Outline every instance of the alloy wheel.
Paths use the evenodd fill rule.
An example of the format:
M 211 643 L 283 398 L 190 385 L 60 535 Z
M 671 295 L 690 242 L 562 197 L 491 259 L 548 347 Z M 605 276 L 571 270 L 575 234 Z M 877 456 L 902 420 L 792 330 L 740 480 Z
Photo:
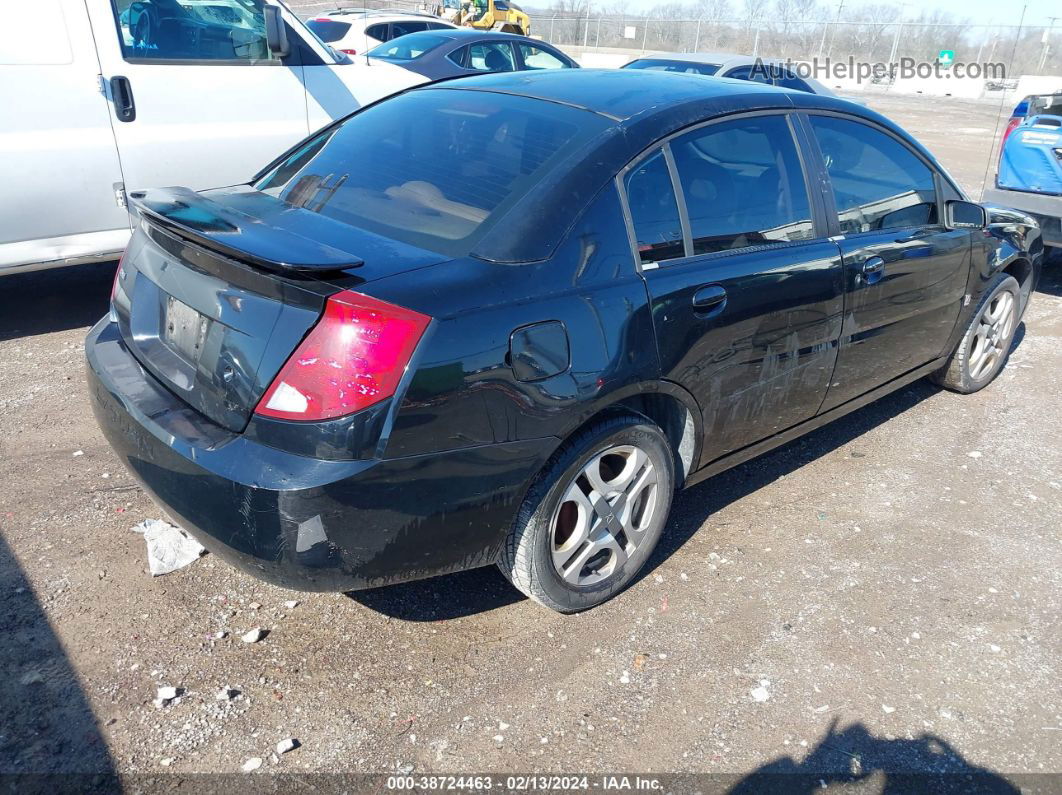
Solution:
M 1014 294 L 1008 290 L 1001 290 L 987 305 L 981 315 L 973 335 L 970 340 L 967 358 L 970 378 L 977 382 L 989 374 L 1003 355 L 1013 327 L 1016 302 Z
M 594 455 L 569 484 L 552 518 L 550 539 L 553 563 L 560 577 L 570 585 L 582 587 L 595 585 L 618 572 L 638 547 L 651 523 L 658 505 L 658 473 L 646 452 L 634 445 L 618 445 Z

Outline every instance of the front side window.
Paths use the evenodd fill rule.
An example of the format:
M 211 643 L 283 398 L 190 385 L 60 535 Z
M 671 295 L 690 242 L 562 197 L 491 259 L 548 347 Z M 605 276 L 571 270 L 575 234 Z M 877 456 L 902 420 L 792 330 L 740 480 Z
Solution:
M 540 47 L 520 42 L 518 45 L 525 70 L 531 70 L 569 68 L 569 64 L 561 59 L 551 52 Z
M 525 97 L 474 91 L 422 90 L 399 95 L 365 109 L 314 136 L 255 184 L 257 189 L 293 205 L 380 235 L 452 256 L 465 256 L 483 232 L 578 148 L 608 127 L 606 121 L 580 110 Z
M 684 245 L 679 213 L 669 169 L 665 157 L 660 149 L 639 163 L 627 173 L 624 181 L 628 204 L 634 229 L 639 259 L 642 264 L 657 262 L 684 256 Z
M 257 62 L 274 60 L 267 47 L 263 6 L 265 0 L 114 0 L 113 6 L 124 57 L 128 59 L 142 59 L 235 62 Z
M 834 117 L 812 116 L 811 123 L 831 181 L 842 232 L 851 233 L 937 224 L 937 203 L 933 171 L 909 149 L 894 138 L 866 124 Z
M 464 64 L 466 68 L 481 72 L 506 72 L 515 70 L 514 58 L 511 46 L 506 42 L 482 42 L 469 45 L 467 54 Z
M 694 254 L 702 254 L 760 245 L 782 243 L 810 239 L 814 234 L 809 198 L 797 150 L 786 118 L 780 115 L 766 115 L 710 125 L 674 139 L 671 146 L 689 217 Z

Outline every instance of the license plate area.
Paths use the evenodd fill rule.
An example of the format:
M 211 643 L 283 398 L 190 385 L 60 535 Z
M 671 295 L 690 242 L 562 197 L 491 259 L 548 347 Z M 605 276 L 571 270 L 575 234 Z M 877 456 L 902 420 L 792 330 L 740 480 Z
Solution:
M 167 296 L 163 321 L 162 340 L 166 347 L 190 364 L 197 364 L 205 342 L 209 321 L 207 317 L 172 296 Z

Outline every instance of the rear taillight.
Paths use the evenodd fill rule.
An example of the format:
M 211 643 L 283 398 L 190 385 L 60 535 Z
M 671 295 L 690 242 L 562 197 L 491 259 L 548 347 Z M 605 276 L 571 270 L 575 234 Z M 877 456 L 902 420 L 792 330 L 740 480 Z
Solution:
M 125 254 L 124 250 L 118 263 L 112 285 L 112 288 L 110 298 L 111 303 L 113 304 L 118 291 L 119 284 L 123 274 L 123 269 Z
M 1008 122 L 1008 124 L 1003 133 L 1000 146 L 1000 156 L 1002 158 L 1003 148 L 1009 136 L 1021 123 L 1023 119 L 1019 117 L 1012 117 Z
M 261 416 L 289 420 L 320 421 L 351 414 L 392 396 L 430 319 L 422 314 L 351 291 L 344 291 L 328 298 L 323 315 L 283 367 L 259 402 L 254 412 Z
M 344 48 L 339 50 L 339 51 L 353 56 L 357 54 L 356 50 L 354 49 L 346 49 Z

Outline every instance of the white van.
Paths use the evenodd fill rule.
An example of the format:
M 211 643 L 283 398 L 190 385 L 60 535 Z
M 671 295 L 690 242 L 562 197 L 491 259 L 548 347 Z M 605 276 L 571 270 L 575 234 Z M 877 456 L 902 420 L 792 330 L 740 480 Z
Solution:
M 369 102 L 425 80 L 402 67 L 353 61 L 319 41 L 289 9 L 271 0 L 1 0 L 0 7 L 0 217 L 0 274 L 113 258 L 123 249 L 130 234 L 125 192 L 153 186 L 182 185 L 199 189 L 243 182 L 308 133 Z

